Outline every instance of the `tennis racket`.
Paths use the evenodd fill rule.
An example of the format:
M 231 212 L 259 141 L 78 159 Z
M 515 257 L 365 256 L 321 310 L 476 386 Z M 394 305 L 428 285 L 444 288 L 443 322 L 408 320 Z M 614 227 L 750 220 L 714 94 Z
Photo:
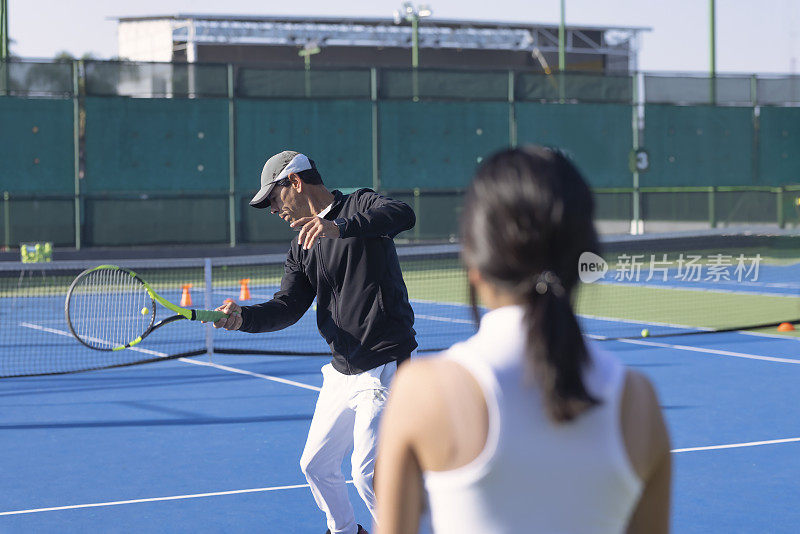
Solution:
M 69 329 L 76 339 L 89 348 L 102 351 L 118 351 L 138 344 L 156 329 L 179 320 L 214 322 L 226 316 L 224 312 L 183 308 L 168 301 L 159 295 L 141 278 L 132 270 L 112 265 L 101 265 L 82 272 L 72 283 L 68 290 L 65 305 L 65 314 Z M 156 322 L 156 302 L 177 314 Z

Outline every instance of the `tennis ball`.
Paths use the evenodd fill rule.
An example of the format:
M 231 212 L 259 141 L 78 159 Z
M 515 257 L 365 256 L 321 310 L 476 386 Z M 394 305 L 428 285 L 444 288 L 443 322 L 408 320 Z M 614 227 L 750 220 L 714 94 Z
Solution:
M 141 310 L 141 314 L 143 315 L 147 315 L 149 313 L 149 309 L 147 307 L 143 307 Z
M 800 206 L 800 197 L 797 197 L 795 200 L 795 204 L 798 206 Z
M 650 334 L 648 329 L 643 329 L 641 332 L 641 336 L 644 337 L 649 337 Z

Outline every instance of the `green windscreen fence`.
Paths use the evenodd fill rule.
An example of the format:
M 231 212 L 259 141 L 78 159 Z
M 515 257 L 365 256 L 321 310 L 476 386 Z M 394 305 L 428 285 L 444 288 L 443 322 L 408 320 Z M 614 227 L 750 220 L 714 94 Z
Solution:
M 88 61 L 84 63 L 85 81 L 85 90 L 88 95 L 103 96 L 126 96 L 156 98 L 165 98 L 190 96 L 215 97 L 224 97 L 228 95 L 228 71 L 226 65 L 219 64 L 213 65 L 169 63 L 121 63 Z
M 161 99 L 87 98 L 85 103 L 86 115 L 86 176 L 83 183 L 85 192 L 116 191 L 148 191 L 153 190 L 176 191 L 227 190 L 228 186 L 228 104 L 226 99 Z
M 633 77 L 625 75 L 578 73 L 563 72 L 549 75 L 534 73 L 524 73 L 516 75 L 515 99 L 523 101 L 557 101 L 561 100 L 570 101 L 578 100 L 586 102 L 633 103 Z
M 397 240 L 442 240 L 457 241 L 459 234 L 459 227 L 465 195 L 465 190 L 397 190 L 384 193 L 390 197 L 404 202 L 413 208 L 416 215 L 416 224 L 412 229 L 397 235 Z
M 85 174 L 82 185 L 85 224 L 84 241 L 87 245 L 98 246 L 133 244 L 223 242 L 228 233 L 228 212 L 225 196 L 220 199 L 197 198 L 198 193 L 227 192 L 229 185 L 228 128 L 228 105 L 226 99 L 144 99 L 87 97 L 86 101 Z
M 765 106 L 760 109 L 759 126 L 759 150 L 758 155 L 759 175 L 763 183 L 775 185 L 784 184 L 800 184 L 800 108 L 794 107 L 773 107 Z
M 778 217 L 778 207 L 776 194 L 769 190 L 757 190 L 743 191 L 722 189 L 715 192 L 714 206 L 715 212 L 715 217 L 717 224 L 729 225 L 748 224 L 774 224 Z
M 236 86 L 236 95 L 243 97 L 270 98 L 360 98 L 369 99 L 371 94 L 371 74 L 369 69 L 322 70 L 316 69 L 308 71 L 293 69 L 272 69 L 240 68 L 237 73 Z
M 410 99 L 416 96 L 422 99 L 488 100 L 507 101 L 509 96 L 509 75 L 508 71 L 498 72 L 485 72 L 435 70 L 419 70 L 416 74 L 412 71 L 407 69 L 381 69 L 379 81 L 379 97 L 385 99 Z M 416 93 L 415 90 L 415 75 L 416 77 Z
M 639 179 L 642 186 L 667 186 L 758 185 L 753 164 L 754 142 L 753 115 L 752 108 L 695 106 L 646 105 L 645 110 L 646 127 L 643 144 L 649 152 L 650 170 Z
M 632 106 L 620 104 L 574 104 L 568 105 L 529 103 L 518 103 L 516 108 L 518 140 L 520 144 L 529 143 L 559 147 L 569 155 L 583 172 L 592 187 L 626 187 L 631 185 L 631 174 L 628 164 L 629 153 L 632 145 Z
M 74 201 L 72 196 L 50 195 L 43 194 L 29 195 L 9 195 L 7 199 L 0 192 L 0 248 L 7 247 L 15 247 L 24 242 L 52 242 L 55 246 L 68 247 L 75 246 L 75 232 Z
M 645 191 L 640 194 L 640 217 L 647 223 L 669 222 L 676 223 L 697 223 L 701 225 L 707 224 L 711 217 L 708 191 L 699 190 L 691 191 L 679 191 Z
M 73 102 L 67 99 L 0 97 L 0 198 L 2 214 L 0 236 L 0 246 L 17 246 L 20 242 L 35 241 L 50 241 L 59 246 L 74 246 L 74 201 L 72 196 L 75 190 L 73 111 Z
M 89 196 L 85 199 L 84 210 L 85 221 L 83 241 L 92 246 L 127 246 L 168 244 L 223 243 L 228 241 L 228 217 L 227 194 L 222 192 L 215 195 L 211 193 L 199 194 L 188 193 L 174 196 L 140 194 L 135 196 L 120 195 L 106 196 Z
M 386 190 L 415 188 L 436 189 L 463 188 L 468 184 L 479 162 L 494 151 L 509 146 L 509 112 L 507 103 L 491 102 L 430 102 L 383 101 L 379 105 L 380 171 L 382 188 Z
M 70 96 L 74 94 L 73 67 L 72 62 L 46 63 L 34 62 L 0 61 L 0 94 L 8 94 L 24 96 Z
M 644 75 L 644 94 L 646 103 L 669 103 L 685 105 L 702 104 L 737 105 L 743 106 L 750 105 L 755 101 L 753 80 L 752 76 L 718 76 L 714 78 L 699 76 L 690 76 L 670 74 L 666 75 Z
M 771 77 L 763 77 L 759 76 L 757 80 L 757 102 L 762 105 L 778 105 L 795 104 L 800 103 L 800 76 L 793 76 Z
M 520 70 L 487 71 L 359 67 L 302 69 L 299 58 L 297 68 L 259 68 L 243 65 L 84 61 L 64 62 L 13 61 L 0 64 L 0 182 L 1 246 L 16 246 L 22 241 L 51 241 L 60 246 L 75 246 L 78 231 L 83 246 L 284 241 L 294 235 L 280 219 L 249 207 L 266 158 L 284 149 L 300 150 L 315 160 L 329 189 L 376 188 L 408 202 L 418 211 L 418 225 L 399 239 L 450 239 L 457 235 L 464 190 L 482 159 L 514 142 L 558 147 L 574 160 L 596 192 L 596 215 L 610 228 L 628 231 L 636 206 L 649 231 L 663 222 L 669 228 L 755 224 L 800 227 L 800 106 L 800 76 L 653 74 L 636 75 L 586 72 L 543 73 Z M 649 169 L 639 175 L 639 191 L 634 191 L 629 161 L 638 118 L 639 143 L 649 155 Z M 75 196 L 76 173 L 81 194 Z
M 74 183 L 73 104 L 71 100 L 35 99 L 12 97 L 0 97 L 0 191 L 53 194 L 74 192 Z
M 595 216 L 596 220 L 624 221 L 627 222 L 633 220 L 632 197 L 632 192 L 623 192 L 612 190 L 601 190 L 594 190 Z

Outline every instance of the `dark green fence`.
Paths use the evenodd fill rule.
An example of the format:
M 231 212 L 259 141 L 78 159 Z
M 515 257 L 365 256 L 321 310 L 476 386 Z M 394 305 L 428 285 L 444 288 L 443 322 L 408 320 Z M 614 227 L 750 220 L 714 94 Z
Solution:
M 268 156 L 291 147 L 315 159 L 329 188 L 373 187 L 407 201 L 417 209 L 418 227 L 401 237 L 422 240 L 455 237 L 464 189 L 480 160 L 500 148 L 530 143 L 559 147 L 575 160 L 597 193 L 597 218 L 623 228 L 633 219 L 691 225 L 798 224 L 797 188 L 800 177 L 800 78 L 772 76 L 704 76 L 640 74 L 554 73 L 495 71 L 376 69 L 262 69 L 231 65 L 128 63 L 78 61 L 61 63 L 12 62 L 0 65 L 0 139 L 1 245 L 10 246 L 23 241 L 52 241 L 63 247 L 181 243 L 234 243 L 284 240 L 292 235 L 281 221 L 246 205 L 257 189 L 261 167 Z M 650 169 L 639 174 L 631 170 L 628 159 L 634 146 L 647 149 Z
M 758 149 L 757 156 L 759 177 L 766 177 L 768 183 L 797 183 L 800 179 L 800 107 L 761 107 L 758 122 Z
M 640 185 L 653 186 L 778 185 L 780 181 L 773 182 L 773 176 L 759 176 L 755 171 L 754 164 L 755 150 L 754 117 L 753 108 L 735 107 L 647 105 L 645 111 L 644 145 L 649 150 L 651 169 L 641 180 Z
M 13 97 L 0 97 L 0 190 L 7 190 L 16 193 L 73 194 L 75 190 L 74 177 L 74 160 L 73 101 L 69 99 L 40 99 Z
M 499 102 L 429 102 L 387 101 L 379 105 L 380 173 L 380 184 L 383 189 L 407 189 L 417 187 L 446 189 L 464 187 L 470 178 L 482 157 L 509 145 L 509 118 L 507 105 Z
M 520 144 L 529 143 L 559 147 L 572 157 L 584 173 L 593 187 L 623 187 L 631 185 L 631 172 L 628 165 L 628 158 L 633 142 L 631 105 L 617 104 L 580 104 L 564 105 L 560 104 L 518 103 L 516 108 L 518 139 Z
M 191 191 L 226 190 L 229 160 L 228 104 L 225 99 L 141 99 L 88 97 L 85 102 L 86 119 L 85 136 L 85 175 L 82 181 L 82 189 L 85 193 L 144 191 Z

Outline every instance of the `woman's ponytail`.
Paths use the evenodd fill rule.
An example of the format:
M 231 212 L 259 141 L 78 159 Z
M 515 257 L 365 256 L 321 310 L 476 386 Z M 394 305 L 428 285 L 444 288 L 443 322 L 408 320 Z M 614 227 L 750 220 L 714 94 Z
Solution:
M 587 350 L 569 300 L 559 278 L 552 271 L 544 271 L 525 293 L 524 300 L 527 356 L 534 379 L 541 388 L 546 412 L 551 419 L 557 422 L 570 421 L 588 408 L 599 403 L 586 389 L 582 376 L 584 367 L 589 361 Z

